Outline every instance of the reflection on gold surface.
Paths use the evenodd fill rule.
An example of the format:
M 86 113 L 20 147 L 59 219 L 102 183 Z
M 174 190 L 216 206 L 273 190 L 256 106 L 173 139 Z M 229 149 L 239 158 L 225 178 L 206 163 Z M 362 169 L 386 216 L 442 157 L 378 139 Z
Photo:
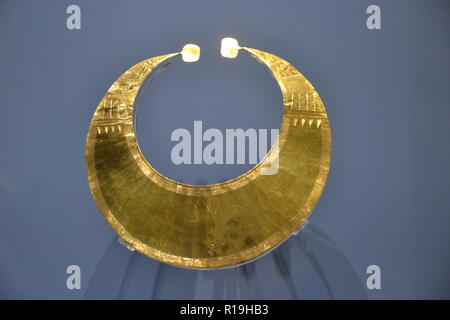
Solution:
M 183 48 L 181 54 L 182 58 L 184 62 L 195 62 L 199 60 L 200 54 L 200 47 L 194 44 L 186 44 Z
M 279 57 L 260 50 L 242 47 L 266 65 L 274 75 L 282 91 L 284 102 L 284 114 L 279 137 L 273 148 L 261 162 L 245 174 L 223 183 L 201 186 L 183 184 L 172 180 L 160 174 L 146 161 L 137 144 L 132 117 L 135 97 L 142 83 L 151 71 L 165 60 L 180 54 L 176 53 L 159 56 L 143 61 L 132 67 L 119 77 L 110 88 L 96 109 L 89 128 L 86 146 L 86 158 L 89 184 L 94 198 L 104 217 L 121 238 L 138 251 L 150 257 L 169 264 L 191 268 L 217 268 L 235 265 L 254 259 L 275 247 L 292 234 L 306 219 L 317 202 L 324 187 L 330 164 L 331 138 L 329 123 L 324 106 L 317 92 L 305 77 L 289 63 Z M 275 175 L 263 175 L 262 170 L 275 155 L 279 150 L 279 169 Z
M 221 42 L 221 55 L 224 57 L 229 58 L 233 58 L 237 57 L 240 47 L 237 40 L 233 38 L 223 38 Z

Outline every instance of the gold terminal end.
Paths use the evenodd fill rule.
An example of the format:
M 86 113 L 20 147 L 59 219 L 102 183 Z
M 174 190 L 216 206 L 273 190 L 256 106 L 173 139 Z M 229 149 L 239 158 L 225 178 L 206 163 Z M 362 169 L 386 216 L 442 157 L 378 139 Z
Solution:
M 224 57 L 229 58 L 233 58 L 237 57 L 240 47 L 237 40 L 233 38 L 223 38 L 221 42 L 221 55 Z
M 194 44 L 186 44 L 183 48 L 181 53 L 183 61 L 186 62 L 195 62 L 199 60 L 200 54 L 200 47 Z

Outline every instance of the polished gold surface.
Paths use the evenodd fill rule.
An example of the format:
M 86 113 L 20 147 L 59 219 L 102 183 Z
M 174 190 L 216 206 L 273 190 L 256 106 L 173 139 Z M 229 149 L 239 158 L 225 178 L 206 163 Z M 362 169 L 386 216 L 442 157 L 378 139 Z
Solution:
M 178 266 L 193 268 L 219 268 L 243 263 L 264 254 L 287 238 L 305 221 L 321 195 L 327 176 L 330 162 L 331 138 L 329 123 L 324 106 L 317 92 L 305 77 L 289 63 L 279 57 L 259 50 L 242 47 L 267 66 L 274 75 L 282 91 L 284 102 L 284 113 L 279 138 L 264 160 L 242 176 L 220 184 L 202 186 L 186 185 L 167 178 L 155 170 L 144 158 L 137 143 L 132 119 L 134 100 L 141 85 L 151 70 L 167 59 L 179 54 L 175 53 L 152 58 L 144 61 L 127 70 L 110 88 L 95 111 L 88 133 L 86 147 L 86 158 L 89 184 L 94 198 L 104 217 L 123 240 L 140 252 L 159 261 Z M 275 175 L 263 175 L 262 171 L 277 155 L 279 150 L 279 169 Z

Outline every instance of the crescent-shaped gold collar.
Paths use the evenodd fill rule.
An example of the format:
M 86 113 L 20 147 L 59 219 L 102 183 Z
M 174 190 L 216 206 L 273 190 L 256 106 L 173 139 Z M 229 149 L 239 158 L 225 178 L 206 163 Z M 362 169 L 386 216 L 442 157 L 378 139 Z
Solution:
M 317 92 L 307 79 L 293 66 L 277 56 L 260 50 L 244 47 L 238 47 L 249 52 L 267 66 L 276 79 L 282 91 L 284 103 L 284 114 L 279 136 L 271 150 L 261 162 L 245 174 L 223 183 L 201 186 L 183 184 L 165 177 L 151 166 L 140 151 L 136 138 L 133 121 L 134 100 L 142 83 L 153 69 L 166 60 L 181 53 L 175 53 L 154 57 L 143 61 L 130 68 L 115 81 L 99 104 L 92 119 L 87 136 L 86 149 L 87 172 L 90 189 L 99 209 L 113 229 L 129 245 L 145 255 L 165 263 L 188 268 L 220 268 L 239 264 L 255 259 L 280 244 L 301 226 L 316 204 L 322 192 L 330 166 L 331 136 L 328 118 L 323 104 Z M 272 162 L 278 156 L 279 169 L 275 175 L 261 175 L 262 169 Z M 232 49 L 227 52 L 233 55 Z

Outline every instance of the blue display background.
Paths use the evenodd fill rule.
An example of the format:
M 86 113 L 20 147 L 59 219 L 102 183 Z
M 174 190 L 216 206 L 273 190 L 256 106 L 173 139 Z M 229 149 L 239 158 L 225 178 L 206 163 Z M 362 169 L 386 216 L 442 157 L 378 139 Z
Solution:
M 86 132 L 95 108 L 110 85 L 122 72 L 143 59 L 180 50 L 185 43 L 196 43 L 202 47 L 201 60 L 195 64 L 183 64 L 177 60 L 157 77 L 143 99 L 138 132 L 144 154 L 161 172 L 180 181 L 202 184 L 230 179 L 248 170 L 250 166 L 175 166 L 170 161 L 170 133 L 177 128 L 192 128 L 193 120 L 202 120 L 206 128 L 278 128 L 282 115 L 281 94 L 267 70 L 244 53 L 234 61 L 219 56 L 220 39 L 226 36 L 236 37 L 244 45 L 277 54 L 295 65 L 316 87 L 326 106 L 332 129 L 333 143 L 331 171 L 325 190 L 310 219 L 311 224 L 300 236 L 314 244 L 307 250 L 296 248 L 292 241 L 277 249 L 282 253 L 290 249 L 289 274 L 279 268 L 279 257 L 272 254 L 249 266 L 252 295 L 240 290 L 237 297 L 290 298 L 366 297 L 373 298 L 450 298 L 449 132 L 450 36 L 449 1 L 89 1 L 0 1 L 0 104 L 2 112 L 0 121 L 0 298 L 221 298 L 213 287 L 230 278 L 227 291 L 242 269 L 213 272 L 198 272 L 168 267 L 128 251 L 116 242 L 115 235 L 96 208 L 87 184 L 84 154 Z M 382 272 L 382 290 L 367 290 L 366 285 L 366 267 L 373 264 L 380 265 Z M 382 9 L 382 30 L 366 29 L 366 7 L 377 3 Z M 78 264 L 82 271 L 82 290 L 66 289 L 66 266 Z M 71 3 L 81 7 L 82 30 L 67 30 L 66 9 Z M 319 258 L 321 267 L 302 257 L 310 248 Z M 329 244 L 320 247 L 321 239 Z

